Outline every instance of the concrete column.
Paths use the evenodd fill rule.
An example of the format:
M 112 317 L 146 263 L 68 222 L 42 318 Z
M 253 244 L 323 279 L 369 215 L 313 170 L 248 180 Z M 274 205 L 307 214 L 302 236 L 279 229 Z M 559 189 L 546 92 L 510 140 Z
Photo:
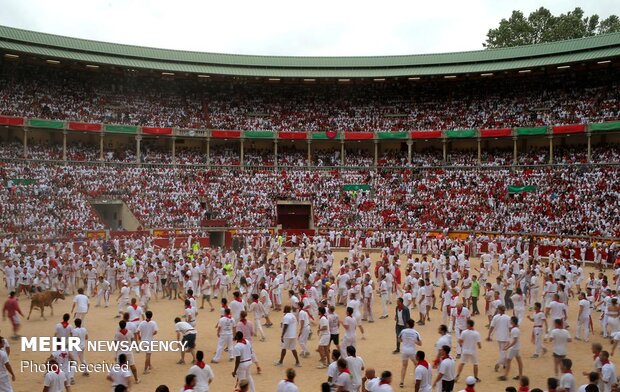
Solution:
M 411 165 L 412 159 L 412 150 L 413 142 L 412 140 L 408 140 L 407 143 L 408 149 L 408 153 L 407 164 L 410 165 Z
M 479 138 L 477 138 L 477 164 L 480 165 L 481 165 L 481 139 Z
M 243 137 L 240 141 L 240 166 L 243 167 L 244 167 L 244 141 Z
M 274 166 L 276 170 L 278 167 L 278 141 L 276 138 L 274 141 Z
M 136 163 L 138 163 L 138 165 L 141 161 L 141 141 L 142 137 L 139 135 L 137 135 L 136 138 Z
M 518 161 L 518 157 L 517 136 L 514 136 L 512 137 L 513 141 L 513 165 L 517 165 Z
M 63 131 L 63 152 L 62 157 L 63 161 L 67 161 L 67 131 Z
M 553 136 L 548 136 L 549 142 L 549 164 L 553 164 Z
M 445 164 L 447 161 L 447 140 L 445 139 L 442 140 L 443 148 L 443 163 Z
M 345 166 L 345 144 L 344 140 L 341 140 L 341 166 Z
M 171 149 L 172 155 L 172 163 L 175 164 L 176 164 L 176 139 L 174 136 L 172 139 L 172 145 Z
M 591 163 L 591 132 L 587 132 L 587 162 L 590 163 Z
M 378 165 L 378 155 L 379 142 L 378 140 L 374 140 L 374 167 L 376 168 Z
M 206 156 L 207 166 L 209 166 L 211 165 L 210 158 L 210 139 L 207 139 L 206 142 Z
M 26 159 L 28 158 L 28 134 L 29 130 L 26 128 L 24 128 L 23 148 L 23 158 Z
M 309 139 L 307 141 L 307 165 L 308 167 L 312 166 L 312 162 L 311 147 L 312 141 L 313 140 Z
M 100 160 L 103 161 L 104 161 L 104 135 L 103 131 L 100 135 Z

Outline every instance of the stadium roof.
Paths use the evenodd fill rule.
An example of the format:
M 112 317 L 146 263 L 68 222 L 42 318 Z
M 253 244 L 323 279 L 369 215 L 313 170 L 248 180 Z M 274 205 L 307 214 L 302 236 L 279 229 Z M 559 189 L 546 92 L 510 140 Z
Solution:
M 151 48 L 86 40 L 0 26 L 0 51 L 12 54 L 24 54 L 48 59 L 76 61 L 91 64 L 115 66 L 136 69 L 145 69 L 165 72 L 254 77 L 291 78 L 371 78 L 469 74 L 496 72 L 605 60 L 620 56 L 620 32 L 579 39 L 509 48 L 436 54 L 360 57 L 318 57 L 262 56 L 208 53 Z

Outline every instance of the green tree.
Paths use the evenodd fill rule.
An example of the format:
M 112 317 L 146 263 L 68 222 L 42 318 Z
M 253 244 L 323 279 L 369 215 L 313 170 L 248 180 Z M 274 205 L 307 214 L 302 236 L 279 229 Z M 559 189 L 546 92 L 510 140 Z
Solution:
M 501 20 L 498 27 L 488 30 L 487 39 L 483 46 L 489 48 L 511 47 L 516 46 L 549 42 L 586 37 L 595 35 L 620 31 L 620 19 L 615 14 L 600 22 L 599 15 L 586 16 L 583 10 L 578 7 L 572 11 L 556 16 L 544 7 L 540 8 L 530 13 L 527 19 L 521 11 L 513 11 L 510 18 Z

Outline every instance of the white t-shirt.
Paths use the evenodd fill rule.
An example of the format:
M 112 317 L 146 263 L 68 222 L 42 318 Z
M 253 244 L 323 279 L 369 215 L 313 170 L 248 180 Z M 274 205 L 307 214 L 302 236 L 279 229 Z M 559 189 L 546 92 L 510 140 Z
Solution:
M 128 366 L 120 367 L 121 366 L 112 367 L 108 375 L 109 375 L 112 380 L 112 390 L 113 392 L 116 385 L 123 385 L 128 386 L 128 378 L 132 377 L 132 373 Z
M 89 300 L 87 296 L 83 294 L 78 294 L 74 297 L 73 301 L 76 305 L 76 313 L 85 313 L 89 310 L 88 309 Z
M 420 339 L 421 341 L 419 333 L 415 329 L 411 328 L 407 328 L 402 330 L 399 336 L 402 342 L 401 347 L 402 352 L 410 353 L 414 353 L 417 351 L 416 346 L 417 343 Z
M 353 383 L 352 374 L 349 374 L 345 372 L 341 372 L 343 373 L 339 373 L 338 377 L 336 379 L 335 385 L 337 386 L 341 386 L 346 391 L 353 391 Z
M 302 321 L 304 322 L 304 324 L 303 328 L 307 330 L 310 329 L 310 321 L 308 313 L 304 310 L 300 310 L 299 313 L 299 320 L 300 326 Z
M 209 381 L 214 379 L 214 373 L 209 365 L 205 364 L 203 369 L 198 366 L 199 365 L 194 365 L 189 369 L 188 374 L 192 374 L 196 376 L 196 384 L 194 388 L 195 392 L 207 392 L 209 389 Z
M 454 380 L 455 376 L 455 363 L 453 359 L 449 357 L 442 360 L 439 366 L 438 372 L 442 374 L 443 374 L 442 379 L 442 380 L 449 381 Z
M 550 336 L 553 340 L 553 353 L 559 355 L 567 355 L 567 343 L 570 338 L 569 332 L 565 329 L 560 329 L 556 328 L 550 332 Z
M 608 363 L 602 366 L 601 373 L 601 378 L 603 382 L 603 390 L 600 392 L 610 392 L 613 384 L 617 382 L 617 377 L 615 365 L 612 363 Z
M 346 328 L 345 331 L 345 337 L 349 338 L 353 338 L 355 337 L 356 321 L 353 317 L 349 316 L 347 316 L 343 322 Z
M 286 325 L 288 326 L 285 333 L 283 337 L 286 338 L 296 338 L 297 334 L 297 320 L 293 314 L 292 313 L 288 313 L 283 316 L 283 320 L 282 322 L 283 326 Z
M 86 337 L 88 333 L 87 330 L 83 327 L 79 327 L 81 328 L 74 328 L 70 334 L 74 337 L 78 337 L 80 340 L 79 346 L 80 348 L 84 349 L 86 340 Z
M 461 337 L 459 337 L 463 340 L 462 349 L 462 354 L 475 354 L 477 351 L 477 344 L 481 342 L 481 337 L 479 332 L 474 330 L 467 329 L 461 333 Z
M 158 326 L 156 322 L 152 320 L 149 321 L 145 320 L 140 323 L 140 324 L 137 329 L 140 334 L 141 340 L 144 341 L 152 341 L 155 332 L 158 331 Z
M 510 327 L 510 317 L 505 314 L 498 314 L 493 317 L 490 325 L 494 328 L 495 338 L 498 342 L 505 342 L 509 341 Z
M 327 318 L 328 317 L 320 317 L 319 322 L 319 326 L 320 334 L 321 336 L 328 335 L 330 334 L 329 327 L 329 322 Z M 324 330 L 321 329 L 325 328 L 324 329 Z
M 347 362 L 349 371 L 350 371 L 352 379 L 354 386 L 361 386 L 362 380 L 362 370 L 364 367 L 364 362 L 362 358 L 358 356 L 354 357 L 349 356 L 345 358 Z
M 277 387 L 277 392 L 299 392 L 299 388 L 293 383 L 286 380 L 281 380 L 283 381 L 280 381 Z
M 44 381 L 44 386 L 48 387 L 48 392 L 61 392 L 65 391 L 65 387 L 70 384 L 66 373 L 61 370 L 58 374 L 54 371 L 50 371 L 45 374 Z
M 514 341 L 515 338 L 518 341 L 510 348 L 513 350 L 519 350 L 521 345 L 520 338 L 520 331 L 518 327 L 515 327 L 511 329 L 510 334 L 510 338 L 511 338 L 510 342 Z
M 563 373 L 560 379 L 559 386 L 560 388 L 564 388 L 567 392 L 576 392 L 577 390 L 575 378 L 573 374 L 571 373 Z
M 549 316 L 552 320 L 559 319 L 563 319 L 564 317 L 564 312 L 567 306 L 563 303 L 555 301 L 551 301 L 547 306 L 549 310 Z
M 175 324 L 175 331 L 177 332 L 181 332 L 183 336 L 190 334 L 195 334 L 196 332 L 195 328 L 188 323 L 183 321 L 182 321 Z
M 432 392 L 432 371 L 429 365 L 428 368 L 421 365 L 418 365 L 415 370 L 415 381 L 420 380 L 420 387 L 419 392 Z

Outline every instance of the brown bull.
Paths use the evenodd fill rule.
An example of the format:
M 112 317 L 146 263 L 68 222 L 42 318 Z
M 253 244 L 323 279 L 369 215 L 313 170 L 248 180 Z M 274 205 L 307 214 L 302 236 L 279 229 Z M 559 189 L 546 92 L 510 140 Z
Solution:
M 29 320 L 32 312 L 35 307 L 41 310 L 41 316 L 45 321 L 44 312 L 44 307 L 51 307 L 51 314 L 53 317 L 53 308 L 52 303 L 59 299 L 65 299 L 64 292 L 60 291 L 42 291 L 44 292 L 39 292 L 32 295 L 31 302 L 30 310 L 27 319 Z

